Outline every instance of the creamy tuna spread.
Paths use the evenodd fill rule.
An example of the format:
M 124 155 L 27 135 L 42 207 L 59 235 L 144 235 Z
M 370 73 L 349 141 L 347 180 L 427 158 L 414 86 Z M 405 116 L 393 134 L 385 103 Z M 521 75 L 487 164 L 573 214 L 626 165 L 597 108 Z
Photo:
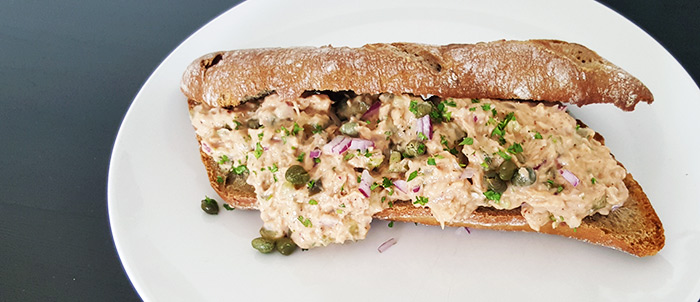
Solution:
M 623 182 L 626 172 L 614 159 L 607 148 L 593 138 L 595 131 L 577 124 L 562 105 L 485 99 L 460 99 L 383 94 L 375 96 L 335 93 L 310 93 L 293 101 L 285 101 L 275 94 L 231 108 L 211 107 L 205 104 L 196 105 L 190 113 L 196 132 L 201 138 L 201 149 L 216 160 L 223 174 L 240 175 L 254 188 L 265 229 L 288 235 L 303 249 L 365 238 L 372 216 L 399 201 L 411 201 L 415 207 L 427 207 L 441 224 L 463 220 L 479 207 L 491 207 L 499 209 L 520 209 L 531 228 L 537 230 L 548 222 L 554 226 L 563 223 L 572 228 L 578 227 L 584 217 L 598 213 L 605 215 L 628 199 L 628 191 Z

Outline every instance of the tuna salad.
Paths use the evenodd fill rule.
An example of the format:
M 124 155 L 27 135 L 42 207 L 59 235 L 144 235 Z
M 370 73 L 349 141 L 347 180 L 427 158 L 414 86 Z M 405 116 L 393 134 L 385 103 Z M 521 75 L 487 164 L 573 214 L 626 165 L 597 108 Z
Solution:
M 585 217 L 598 213 L 605 215 L 623 204 L 629 193 L 623 181 L 627 173 L 611 155 L 609 149 L 594 138 L 594 131 L 577 123 L 562 104 L 484 99 L 462 99 L 390 94 L 360 95 L 349 92 L 308 92 L 295 100 L 285 100 L 274 93 L 231 108 L 212 107 L 199 103 L 190 110 L 191 120 L 201 141 L 202 151 L 216 160 L 223 175 L 236 175 L 254 188 L 264 228 L 281 235 L 286 233 L 301 249 L 363 239 L 369 230 L 373 215 L 400 201 L 411 201 L 415 207 L 427 207 L 442 225 L 468 217 L 476 208 L 519 209 L 534 231 L 549 223 L 555 226 L 577 228 Z

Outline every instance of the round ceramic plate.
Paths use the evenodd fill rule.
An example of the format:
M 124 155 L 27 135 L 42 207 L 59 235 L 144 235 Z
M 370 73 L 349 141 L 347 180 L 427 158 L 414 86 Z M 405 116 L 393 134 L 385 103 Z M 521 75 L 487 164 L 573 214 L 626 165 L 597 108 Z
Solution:
M 696 137 L 700 129 L 694 115 L 700 111 L 700 91 L 680 65 L 659 44 L 632 23 L 594 1 L 400 1 L 311 1 L 257 0 L 241 4 L 210 22 L 175 49 L 151 76 L 133 102 L 121 126 L 111 158 L 108 187 L 109 212 L 115 243 L 125 268 L 138 293 L 147 301 L 214 301 L 256 299 L 277 300 L 292 297 L 306 301 L 400 300 L 405 301 L 517 300 L 609 301 L 634 300 L 695 301 L 700 295 L 700 205 L 697 201 L 700 162 L 692 159 L 700 146 Z M 390 229 L 385 221 L 375 221 L 366 240 L 300 252 L 288 257 L 260 254 L 249 246 L 261 224 L 257 211 L 225 211 L 214 217 L 200 211 L 198 202 L 206 195 L 216 197 L 208 183 L 188 114 L 185 97 L 179 91 L 180 78 L 187 64 L 207 52 L 239 48 L 337 45 L 359 46 L 366 43 L 403 41 L 438 44 L 533 38 L 559 39 L 583 44 L 641 79 L 656 96 L 653 105 L 640 104 L 634 112 L 623 112 L 610 105 L 595 105 L 572 109 L 573 114 L 604 135 L 610 149 L 644 187 L 666 229 L 667 245 L 658 255 L 640 259 L 614 250 L 556 236 L 476 230 L 468 234 L 455 229 L 397 223 Z M 391 237 L 399 242 L 382 254 L 376 247 Z

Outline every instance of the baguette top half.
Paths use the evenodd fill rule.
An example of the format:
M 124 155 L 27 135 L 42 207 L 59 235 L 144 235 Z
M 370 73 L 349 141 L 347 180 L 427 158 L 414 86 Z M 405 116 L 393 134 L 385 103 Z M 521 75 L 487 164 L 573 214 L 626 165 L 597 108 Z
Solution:
M 405 93 L 416 95 L 437 95 L 443 97 L 508 99 L 563 102 L 580 106 L 593 103 L 611 103 L 626 111 L 632 111 L 638 102 L 653 103 L 653 95 L 639 80 L 582 45 L 553 40 L 499 41 L 485 43 L 436 46 L 409 43 L 369 44 L 359 48 L 337 47 L 314 47 L 251 49 L 211 53 L 196 60 L 188 67 L 182 79 L 181 90 L 190 99 L 214 106 L 229 107 L 273 92 L 292 100 L 308 90 L 351 90 L 358 94 Z

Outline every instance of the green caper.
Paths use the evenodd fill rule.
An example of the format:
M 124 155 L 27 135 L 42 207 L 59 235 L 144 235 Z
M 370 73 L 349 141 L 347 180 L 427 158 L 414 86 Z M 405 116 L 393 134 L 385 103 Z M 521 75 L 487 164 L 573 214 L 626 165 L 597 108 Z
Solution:
M 532 184 L 536 181 L 537 177 L 535 172 L 532 168 L 528 167 L 520 167 L 517 171 L 513 176 L 511 180 L 512 184 L 518 186 L 527 186 Z
M 310 179 L 308 172 L 300 165 L 294 165 L 289 167 L 285 173 L 286 180 L 295 185 L 302 185 L 307 183 Z
M 239 174 L 232 170 L 227 175 L 224 182 L 226 186 L 233 186 L 238 188 L 239 187 L 249 186 L 246 181 L 249 175 L 249 172 L 245 171 Z
M 260 252 L 266 254 L 272 252 L 275 246 L 275 242 L 272 240 L 261 237 L 260 237 L 253 239 L 251 243 L 252 247 L 259 251 Z
M 263 239 L 264 238 L 270 240 L 275 240 L 282 237 L 283 235 L 283 233 L 272 230 L 269 230 L 263 227 L 261 227 L 259 231 L 259 232 Z
M 213 215 L 214 215 L 218 214 L 219 210 L 219 206 L 216 200 L 206 197 L 201 202 L 201 209 L 208 214 Z
M 350 119 L 353 116 L 359 115 L 365 113 L 371 106 L 367 103 L 372 100 L 363 96 L 357 96 L 357 97 L 340 102 L 337 107 L 337 116 L 344 120 Z
M 340 132 L 346 135 L 353 137 L 357 137 L 359 133 L 358 134 L 357 126 L 358 126 L 356 122 L 347 122 L 343 124 L 342 124 L 340 128 L 339 127 Z
M 505 161 L 499 166 L 498 171 L 498 175 L 500 179 L 506 181 L 511 179 L 518 168 L 514 162 L 510 160 L 506 160 L 508 161 Z
M 426 150 L 426 145 L 416 140 L 413 140 L 408 143 L 405 148 L 403 154 L 404 157 L 413 157 L 425 154 Z
M 291 239 L 287 237 L 285 237 L 278 239 L 275 243 L 275 247 L 280 254 L 284 255 L 289 255 L 293 253 L 296 250 L 297 246 Z
M 497 193 L 503 193 L 507 188 L 507 184 L 502 180 L 498 177 L 491 178 L 485 177 L 484 180 L 487 185 L 487 188 Z
M 526 162 L 526 159 L 522 152 L 520 153 L 515 154 L 515 156 L 520 163 L 523 164 Z
M 258 119 L 250 119 L 246 122 L 246 126 L 251 129 L 256 129 L 260 128 L 261 124 L 260 124 Z
M 432 111 L 433 107 L 427 102 L 418 102 L 414 108 L 415 110 L 413 111 L 417 118 L 420 118 L 428 114 Z

